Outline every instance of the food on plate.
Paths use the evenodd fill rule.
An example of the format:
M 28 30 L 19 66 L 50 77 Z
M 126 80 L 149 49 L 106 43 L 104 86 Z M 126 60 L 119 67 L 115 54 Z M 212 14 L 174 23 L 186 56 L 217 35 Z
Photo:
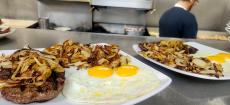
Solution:
M 54 56 L 37 50 L 31 49 L 20 49 L 22 50 L 18 50 L 11 55 L 7 56 L 4 55 L 0 57 L 0 88 L 3 99 L 4 98 L 7 100 L 11 101 L 18 104 L 25 104 L 35 102 L 41 102 L 50 100 L 56 97 L 62 91 L 64 84 L 65 78 L 64 76 L 65 72 L 63 67 L 59 64 L 59 60 Z
M 230 54 L 228 53 L 217 53 L 219 54 L 208 56 L 207 58 L 211 61 L 215 63 L 221 64 L 223 68 L 223 70 L 228 70 L 230 67 L 230 60 L 229 62 L 230 58 Z
M 83 44 L 71 41 L 72 40 L 67 40 L 62 44 L 56 44 L 41 51 L 29 48 L 18 50 L 10 55 L 4 55 L 0 56 L 0 91 L 3 98 L 18 104 L 26 104 L 34 102 L 42 102 L 50 100 L 58 96 L 58 95 L 63 89 L 63 93 L 66 98 L 74 102 L 80 103 L 99 104 L 118 104 L 141 96 L 150 92 L 154 89 L 160 86 L 160 80 L 155 76 L 153 71 L 140 68 L 131 64 L 130 58 L 121 54 L 119 46 L 114 44 Z M 82 70 L 69 69 L 68 68 L 76 67 Z M 66 69 L 67 73 L 64 69 Z
M 106 78 L 114 74 L 112 73 L 114 72 L 111 68 L 103 66 L 94 66 L 96 67 L 89 68 L 88 73 L 88 75 L 99 78 Z
M 49 54 L 53 55 L 59 59 L 61 65 L 65 67 L 76 67 L 82 70 L 71 70 L 73 69 L 68 70 L 65 84 L 63 94 L 66 98 L 78 104 L 106 104 L 106 105 L 111 104 L 120 103 L 132 99 L 139 97 L 151 91 L 160 85 L 158 78 L 154 76 L 154 73 L 150 70 L 139 69 L 139 68 L 135 66 L 130 64 L 130 60 L 128 56 L 123 56 L 125 55 L 120 54 L 120 50 L 118 45 L 112 44 L 83 44 L 69 40 L 67 40 L 62 44 L 57 44 L 45 49 L 44 51 Z
M 116 74 L 122 77 L 124 77 L 133 76 L 137 74 L 138 70 L 139 69 L 135 66 L 131 65 L 123 65 L 125 66 L 121 66 L 119 67 L 115 69 L 117 70 L 114 70 L 108 67 L 102 66 L 96 66 L 88 69 L 88 74 L 91 76 L 101 78 L 105 78 L 110 76 L 113 75 L 114 72 L 116 72 Z
M 103 66 L 97 66 L 90 68 L 86 70 L 79 70 L 74 73 L 68 77 L 67 76 L 65 86 L 63 90 L 63 94 L 66 98 L 74 103 L 92 105 L 90 104 L 99 105 L 107 105 L 120 104 L 127 101 L 127 100 L 131 100 L 135 98 L 137 98 L 151 91 L 156 88 L 160 85 L 160 81 L 158 79 L 151 70 L 147 70 L 137 67 L 133 65 L 126 65 L 111 69 L 110 67 Z
M 223 76 L 223 69 L 221 65 L 217 63 L 213 63 L 210 58 L 200 57 L 193 57 L 192 55 L 196 53 L 198 50 L 195 48 L 191 46 L 184 44 L 184 42 L 180 40 L 163 40 L 159 42 L 149 42 L 139 43 L 139 47 L 141 50 L 140 54 L 141 53 L 144 57 L 150 58 L 168 66 L 182 70 L 189 72 L 206 75 L 214 76 L 218 78 L 222 76 Z
M 122 76 L 120 77 L 125 77 L 132 76 L 136 75 L 138 71 L 138 67 L 131 65 L 123 65 L 125 66 L 118 67 L 116 71 L 117 75 Z
M 0 25 L 0 34 L 2 34 L 10 32 L 10 27 L 8 26 Z
M 92 45 L 92 51 L 91 55 L 88 60 L 88 63 L 92 66 L 105 66 L 113 68 L 118 67 L 123 65 L 127 65 L 130 61 L 130 60 L 128 56 L 126 56 L 119 54 L 119 52 L 120 50 L 118 45 L 112 44 L 110 45 Z
M 189 54 L 191 54 L 196 53 L 197 49 L 187 45 L 183 44 L 183 41 L 177 40 L 165 40 L 155 43 L 150 43 L 146 42 L 142 43 L 139 44 L 139 49 L 140 47 L 141 51 L 140 53 L 146 57 L 148 57 L 160 62 L 167 65 L 171 67 L 176 67 L 176 60 L 179 64 L 179 58 L 180 58 L 186 61 L 189 61 L 190 57 Z
M 92 48 L 91 49 L 90 44 L 86 44 L 76 43 L 70 40 L 66 40 L 63 44 L 57 44 L 53 45 L 49 48 L 47 48 L 43 51 L 45 52 L 52 55 L 56 56 L 60 61 L 62 66 L 67 67 L 74 64 L 78 64 L 79 67 L 87 67 L 91 66 L 87 63 L 87 61 L 91 54 Z
M 209 60 L 206 58 L 193 58 L 192 60 L 192 64 L 191 62 L 189 66 L 188 64 L 188 69 L 194 73 L 207 75 L 214 76 L 218 78 L 224 76 L 223 73 L 223 68 L 221 64 L 213 63 Z M 185 70 L 187 70 L 186 68 Z
M 45 49 L 44 51 L 49 54 L 56 56 L 61 62 L 61 63 L 64 67 L 75 66 L 79 68 L 85 68 L 97 66 L 105 66 L 113 68 L 121 65 L 125 65 L 129 63 L 129 58 L 118 53 L 120 52 L 119 46 L 118 46 L 114 44 L 108 45 L 99 45 L 87 44 L 83 44 L 76 42 L 74 42 L 70 40 L 66 40 L 63 44 L 57 44 Z
M 223 63 L 227 62 L 227 60 L 230 60 L 230 54 L 228 53 L 217 53 L 219 54 L 208 56 L 207 58 L 212 61 L 218 63 L 222 64 Z
M 0 18 L 0 25 L 3 24 L 2 20 Z

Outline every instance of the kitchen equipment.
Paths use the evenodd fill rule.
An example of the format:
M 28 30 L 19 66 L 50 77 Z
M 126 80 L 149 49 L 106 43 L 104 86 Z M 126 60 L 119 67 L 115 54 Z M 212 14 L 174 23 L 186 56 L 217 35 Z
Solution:
M 230 35 L 230 27 L 226 27 L 225 29 Z
M 152 9 L 153 0 L 92 0 L 91 3 L 93 5 L 99 6 L 103 6 L 118 7 L 131 8 L 146 9 Z
M 230 20 L 226 25 L 225 29 L 230 35 Z
M 125 25 L 124 30 L 125 30 L 125 34 L 135 36 L 140 36 L 144 35 L 145 31 L 145 27 L 143 26 L 137 26 Z
M 228 31 L 229 36 L 228 37 L 228 41 L 230 41 L 230 20 L 226 25 L 225 29 L 226 31 L 227 33 Z
M 229 26 L 230 28 L 230 21 L 226 24 L 228 28 Z
M 48 29 L 49 27 L 49 18 L 47 17 L 41 17 L 41 19 L 40 17 L 38 21 L 39 23 L 40 29 Z
M 54 30 L 63 31 L 70 31 L 72 29 L 69 27 L 57 27 L 55 28 L 54 29 Z

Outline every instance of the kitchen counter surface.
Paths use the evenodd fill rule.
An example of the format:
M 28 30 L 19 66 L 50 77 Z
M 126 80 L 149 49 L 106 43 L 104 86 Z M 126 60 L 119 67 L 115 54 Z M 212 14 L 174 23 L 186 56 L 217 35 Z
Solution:
M 3 25 L 9 26 L 13 28 L 28 28 L 33 26 L 37 24 L 39 22 L 35 20 L 25 20 L 11 19 L 2 19 L 3 23 Z
M 48 47 L 55 43 L 60 43 L 67 39 L 69 39 L 83 43 L 114 43 L 120 45 L 121 49 L 122 50 L 135 57 L 150 66 L 156 69 L 172 78 L 172 82 L 170 86 L 158 94 L 136 105 L 230 105 L 230 93 L 229 89 L 230 85 L 230 81 L 213 81 L 200 79 L 187 76 L 180 74 L 174 72 L 154 64 L 137 55 L 132 49 L 132 45 L 144 41 L 158 41 L 162 39 L 162 38 L 135 36 L 110 35 L 89 33 L 67 32 L 54 31 L 48 30 L 21 29 L 17 29 L 15 33 L 5 38 L 0 39 L 0 50 L 13 49 L 22 48 L 25 44 L 29 44 L 32 48 L 41 48 Z M 205 40 L 196 40 L 188 39 L 185 41 L 195 41 L 212 47 L 230 52 L 230 43 L 227 41 Z
M 228 40 L 229 34 L 226 32 L 212 31 L 202 30 L 198 30 L 197 37 L 198 39 L 202 39 L 217 40 Z M 159 28 L 157 27 L 147 27 L 147 29 L 150 35 L 155 37 L 159 37 Z

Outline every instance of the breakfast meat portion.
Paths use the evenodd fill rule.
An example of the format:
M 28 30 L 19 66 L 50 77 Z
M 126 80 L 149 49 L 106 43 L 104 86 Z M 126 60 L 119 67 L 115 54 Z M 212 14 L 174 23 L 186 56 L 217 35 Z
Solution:
M 3 88 L 1 92 L 2 96 L 6 99 L 15 103 L 23 104 L 27 103 L 36 102 L 41 102 L 50 100 L 58 96 L 61 91 L 62 91 L 64 84 L 65 79 L 64 74 L 65 73 L 57 73 L 53 72 L 51 76 L 47 79 L 47 81 L 43 83 L 43 84 L 39 86 L 29 85 L 21 85 L 10 87 Z
M 13 74 L 12 73 L 10 68 L 5 68 L 1 67 L 0 70 L 0 80 L 5 80 L 9 78 L 11 78 L 9 77 Z
M 66 40 L 63 44 L 56 44 L 50 47 L 51 48 L 46 48 L 44 51 L 49 54 L 56 56 L 60 61 L 62 66 L 66 67 L 73 66 L 80 68 L 86 68 L 96 66 L 105 66 L 113 68 L 113 67 L 117 67 L 121 65 L 124 65 L 129 63 L 129 61 L 128 57 L 124 56 L 123 56 L 118 52 L 120 51 L 119 46 L 113 44 L 109 45 L 99 45 L 87 44 L 83 44 L 76 42 L 74 42 L 70 40 Z
M 150 58 L 168 66 L 190 72 L 198 74 L 202 74 L 207 75 L 214 76 L 218 78 L 221 76 L 223 76 L 223 69 L 221 65 L 220 64 L 212 63 L 209 59 L 205 58 L 196 58 L 192 56 L 191 55 L 191 54 L 195 54 L 198 50 L 195 48 L 188 45 L 184 44 L 184 42 L 180 40 L 163 40 L 159 42 L 147 42 L 139 43 L 139 47 L 141 50 L 140 54 L 141 53 L 144 57 Z
M 9 56 L 4 55 L 0 55 L 0 84 L 2 80 L 3 81 L 9 79 L 13 73 L 12 68 L 12 63 L 9 58 Z
M 7 100 L 14 102 L 14 103 L 23 104 L 34 102 L 41 102 L 49 100 L 55 98 L 60 93 L 63 88 L 65 79 L 64 75 L 65 73 L 64 69 L 59 63 L 59 61 L 55 56 L 31 49 L 22 49 L 13 53 L 12 55 L 8 56 L 1 56 L 0 59 L 0 87 L 2 96 Z

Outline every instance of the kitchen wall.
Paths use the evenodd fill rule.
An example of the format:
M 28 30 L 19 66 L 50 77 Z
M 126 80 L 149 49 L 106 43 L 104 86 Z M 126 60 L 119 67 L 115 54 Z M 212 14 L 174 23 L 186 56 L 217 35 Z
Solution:
M 19 19 L 25 19 L 36 20 L 38 17 L 37 10 L 37 6 L 36 2 L 38 1 L 34 0 L 0 0 L 0 17 L 6 18 Z
M 90 10 L 90 5 L 86 3 L 82 3 L 72 2 L 69 3 L 65 2 L 58 2 L 55 0 L 42 0 L 43 2 L 37 5 L 36 0 L 0 0 L 0 17 L 14 18 L 23 19 L 36 19 L 40 16 L 48 16 L 52 18 L 51 21 L 56 23 L 59 25 L 65 25 L 73 27 L 77 27 L 81 26 L 86 27 L 91 27 L 92 16 Z M 164 11 L 173 6 L 176 0 L 156 0 L 156 11 L 152 14 L 146 14 L 142 12 L 129 9 L 123 9 L 119 8 L 115 9 L 102 9 L 98 11 L 94 12 L 94 16 L 93 20 L 97 22 L 121 23 L 130 24 L 142 25 L 153 26 L 158 26 L 158 22 L 160 17 Z M 192 12 L 194 13 L 197 18 L 199 25 L 199 29 L 205 30 L 224 31 L 225 24 L 230 20 L 230 0 L 200 0 L 200 3 L 194 8 Z
M 132 9 L 122 8 L 118 8 L 108 7 L 106 8 L 99 8 L 99 11 L 94 11 L 94 22 L 112 23 L 119 24 L 123 24 L 140 25 L 144 25 L 146 24 L 145 17 L 145 12 L 141 10 Z
M 192 13 L 194 13 L 197 19 L 199 25 L 199 29 L 206 30 L 224 31 L 225 24 L 229 21 L 230 21 L 230 13 L 229 15 L 230 9 L 230 0 L 198 0 L 200 1 L 198 5 L 197 5 L 193 8 Z M 150 15 L 148 14 L 146 17 L 147 21 L 146 23 L 151 26 L 158 26 L 158 22 L 160 17 L 163 13 L 165 11 L 174 5 L 174 3 L 178 0 L 157 0 L 156 10 L 157 10 L 154 14 Z
M 54 23 L 58 26 L 67 26 L 73 29 L 80 28 L 84 30 L 89 30 L 92 26 L 92 12 L 90 11 L 91 7 L 89 4 L 90 3 L 71 2 L 56 1 L 54 0 L 53 1 L 49 0 L 40 0 L 38 3 L 38 10 L 39 17 L 48 17 L 50 20 L 50 22 Z

